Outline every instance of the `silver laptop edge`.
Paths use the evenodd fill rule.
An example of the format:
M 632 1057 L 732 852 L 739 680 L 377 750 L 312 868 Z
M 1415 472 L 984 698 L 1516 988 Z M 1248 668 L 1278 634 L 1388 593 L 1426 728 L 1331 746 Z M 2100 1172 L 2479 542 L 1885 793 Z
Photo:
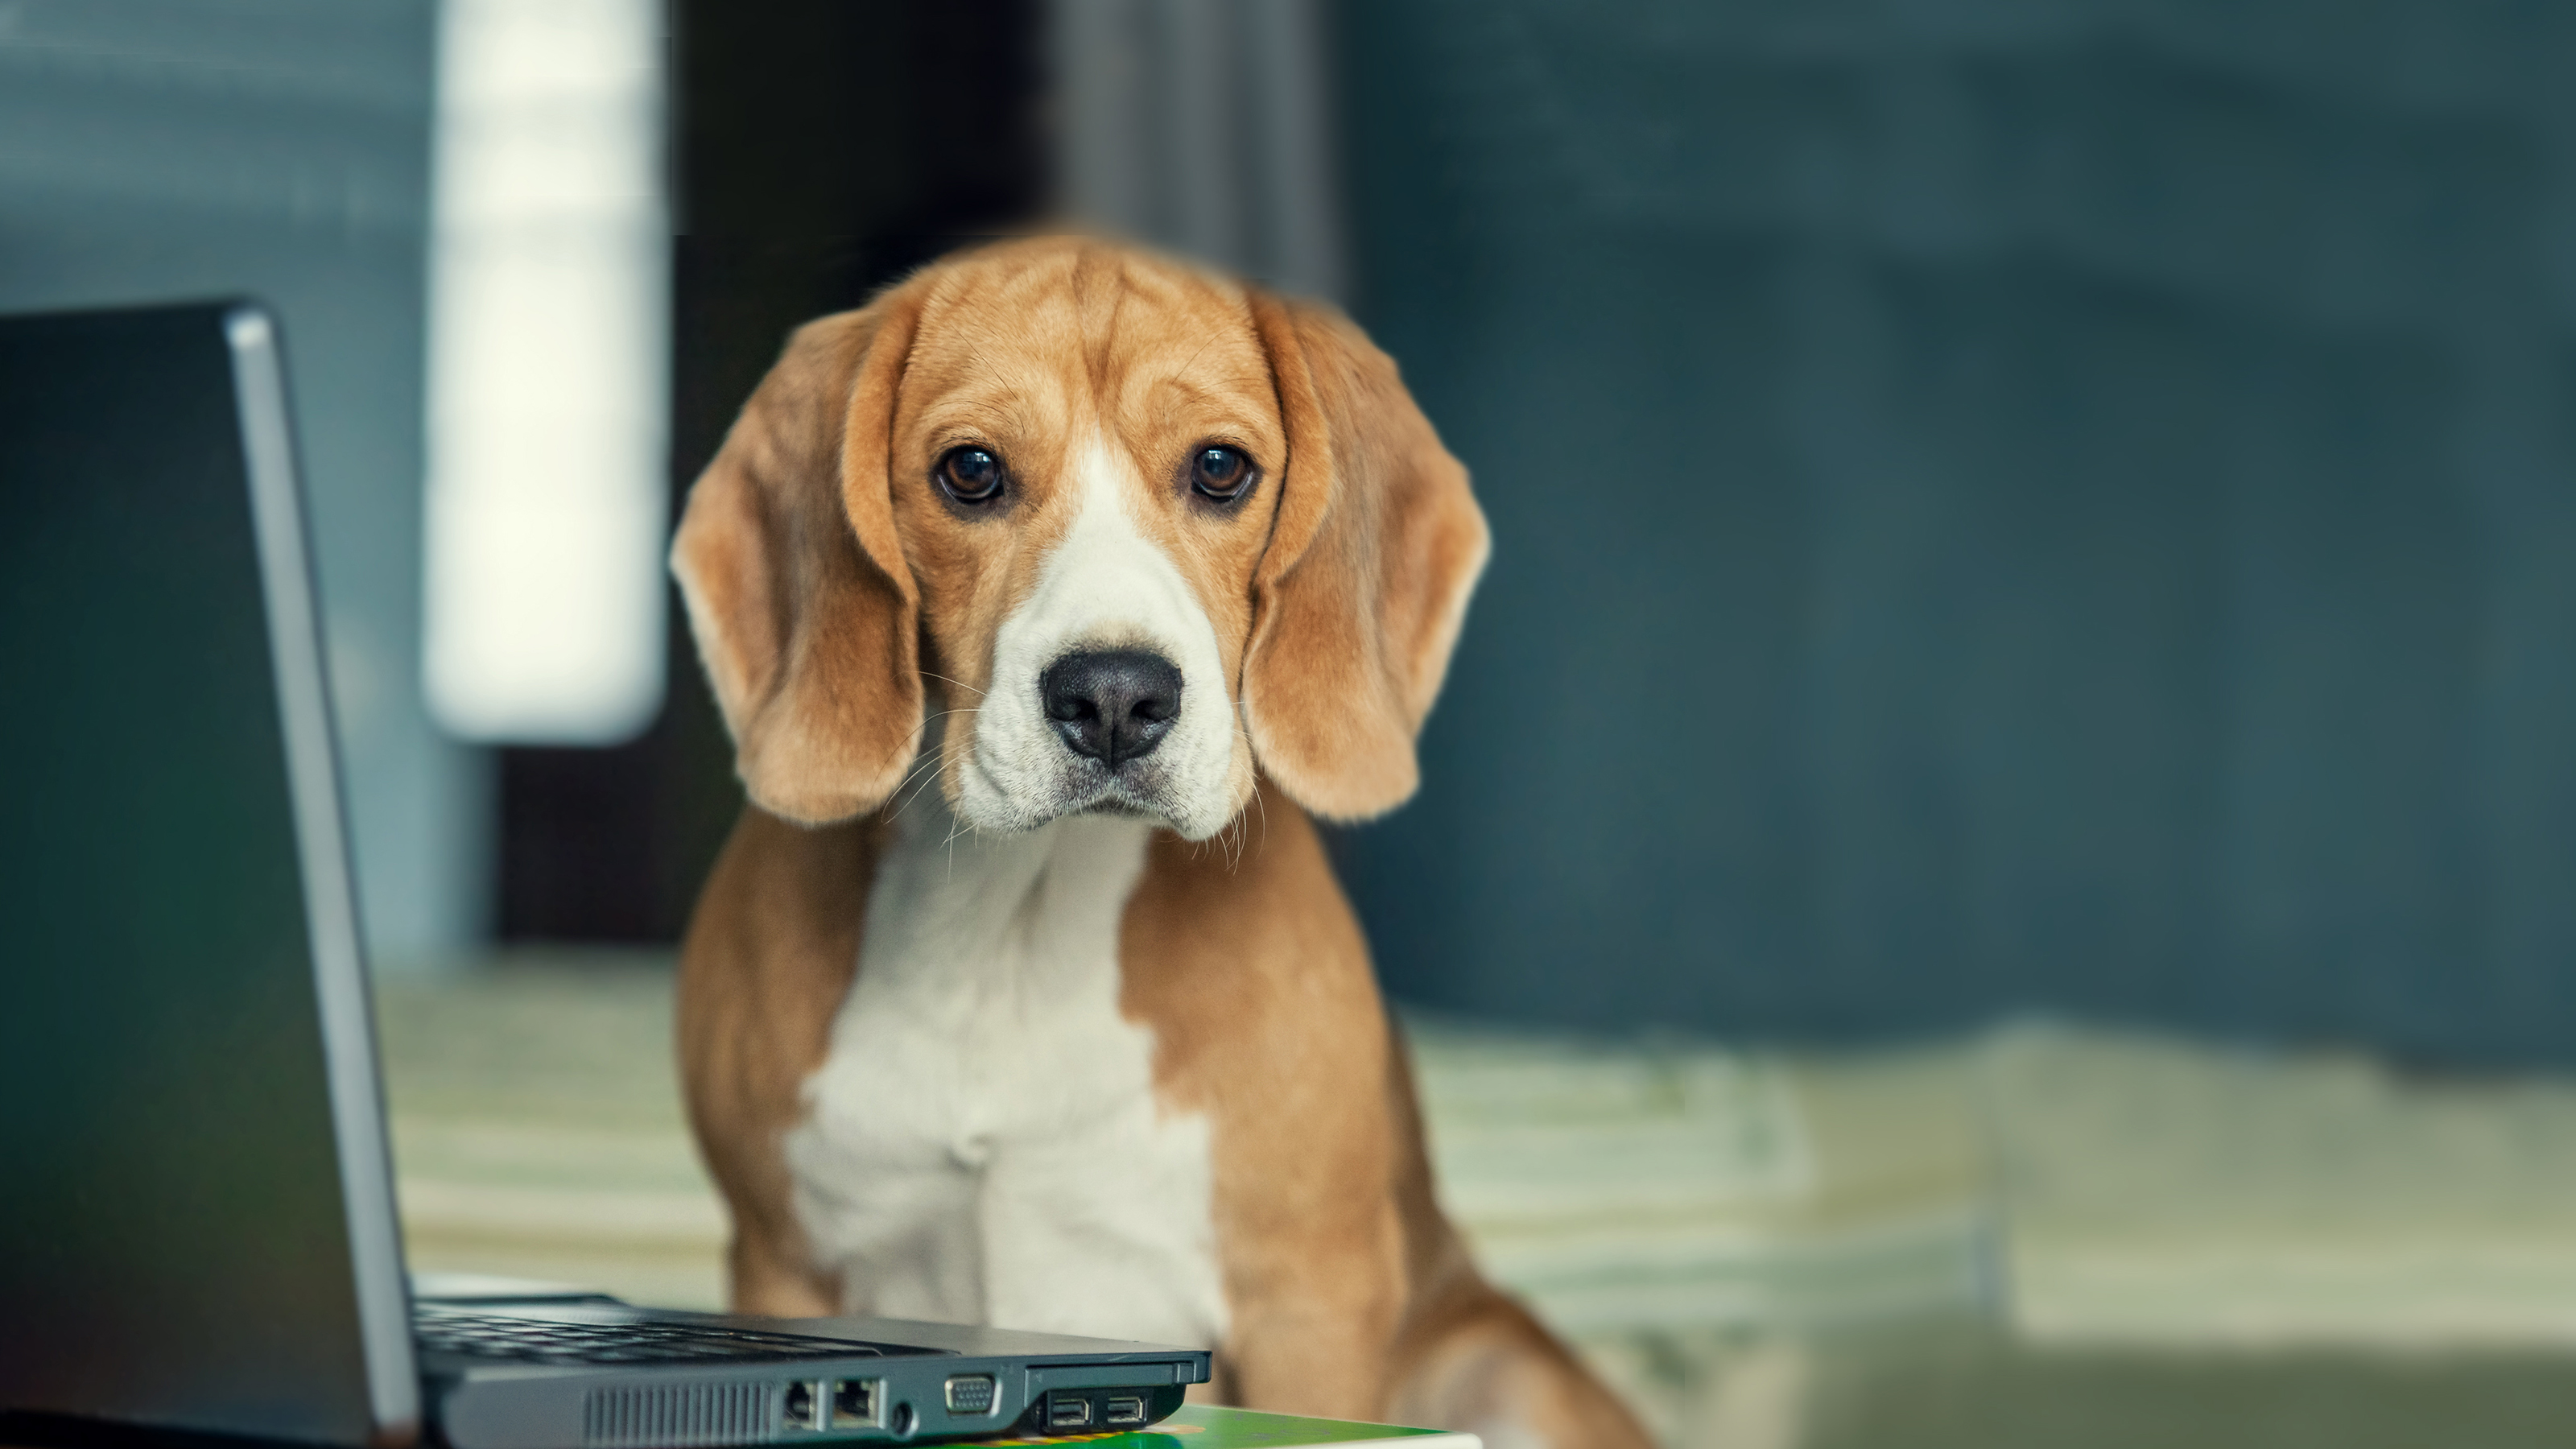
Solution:
M 246 462 L 312 948 L 311 953 L 371 1413 L 378 1442 L 406 1442 L 418 1432 L 421 1404 L 381 1092 L 342 809 L 333 732 L 277 326 L 263 308 L 242 304 L 224 316 Z

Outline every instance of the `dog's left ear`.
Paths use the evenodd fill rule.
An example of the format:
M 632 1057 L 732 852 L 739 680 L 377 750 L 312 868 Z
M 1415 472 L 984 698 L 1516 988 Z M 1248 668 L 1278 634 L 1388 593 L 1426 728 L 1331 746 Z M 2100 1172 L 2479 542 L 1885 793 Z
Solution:
M 1272 536 L 1253 580 L 1254 617 L 1241 691 L 1250 743 L 1263 769 L 1294 801 L 1326 819 L 1357 820 L 1383 813 L 1408 799 L 1419 782 L 1414 740 L 1439 690 L 1471 591 L 1489 551 L 1489 534 L 1462 465 L 1449 454 L 1403 385 L 1394 363 L 1337 310 L 1253 293 L 1252 312 L 1274 374 L 1288 441 Z

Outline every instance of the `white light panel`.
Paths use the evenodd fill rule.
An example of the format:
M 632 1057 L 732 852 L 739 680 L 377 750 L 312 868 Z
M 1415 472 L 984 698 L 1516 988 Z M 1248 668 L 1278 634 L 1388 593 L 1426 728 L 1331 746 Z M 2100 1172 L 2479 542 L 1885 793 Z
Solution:
M 429 284 L 424 681 L 433 714 L 456 735 L 493 742 L 611 744 L 649 724 L 664 693 L 663 545 L 667 509 L 668 221 L 662 182 L 663 35 L 657 0 L 443 0 L 441 15 Z

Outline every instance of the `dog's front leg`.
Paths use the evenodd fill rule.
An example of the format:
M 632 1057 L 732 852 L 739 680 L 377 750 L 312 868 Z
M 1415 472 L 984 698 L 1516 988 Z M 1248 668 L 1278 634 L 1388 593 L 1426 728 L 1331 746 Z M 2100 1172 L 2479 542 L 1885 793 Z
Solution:
M 842 1312 L 838 1277 L 815 1269 L 797 1243 L 782 1241 L 778 1235 L 751 1230 L 737 1214 L 737 1227 L 728 1249 L 729 1301 L 733 1312 L 776 1317 L 827 1317 Z
M 839 1274 L 818 1262 L 795 1215 L 783 1137 L 804 1116 L 803 1085 L 826 1054 L 832 1022 L 853 981 L 865 893 L 876 855 L 876 831 L 865 823 L 807 830 L 754 808 L 746 808 L 713 870 L 682 947 L 678 981 L 676 1034 L 684 1096 L 700 1152 L 731 1213 L 728 1300 L 736 1311 L 781 1316 L 819 1316 L 842 1312 Z
M 1403 1311 L 1401 1235 L 1394 1208 L 1381 1196 L 1371 1209 L 1304 1224 L 1306 1230 L 1266 1234 L 1242 1241 L 1228 1268 L 1232 1317 L 1218 1360 L 1221 1396 L 1251 1409 L 1366 1421 L 1385 1412 L 1389 1351 Z

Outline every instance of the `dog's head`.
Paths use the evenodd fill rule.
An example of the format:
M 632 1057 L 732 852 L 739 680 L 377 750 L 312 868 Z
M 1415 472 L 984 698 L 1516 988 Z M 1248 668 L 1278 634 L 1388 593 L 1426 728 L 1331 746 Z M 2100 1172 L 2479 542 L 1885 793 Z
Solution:
M 1191 839 L 1211 837 L 1244 807 L 1259 768 L 1300 805 L 1329 818 L 1365 818 L 1402 802 L 1417 783 L 1414 737 L 1435 696 L 1488 540 L 1464 474 L 1403 388 L 1393 364 L 1337 312 L 1282 300 L 1156 256 L 1076 238 L 1002 244 L 932 266 L 860 309 L 800 329 L 691 494 L 673 549 L 673 565 L 752 800 L 777 815 L 812 824 L 849 817 L 886 802 L 935 739 L 940 789 L 966 825 L 1009 832 L 1089 810 L 1155 817 Z

